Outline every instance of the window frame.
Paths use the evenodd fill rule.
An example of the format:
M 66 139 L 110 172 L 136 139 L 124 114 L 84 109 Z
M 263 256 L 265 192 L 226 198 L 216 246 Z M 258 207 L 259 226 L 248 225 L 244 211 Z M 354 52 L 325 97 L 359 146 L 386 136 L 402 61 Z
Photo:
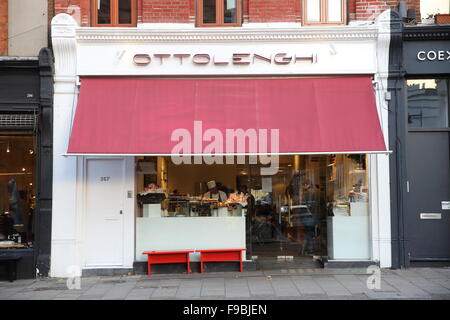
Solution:
M 198 0 L 194 3 L 196 4 L 196 27 L 242 27 L 242 12 L 243 12 L 242 8 L 243 0 L 236 0 L 236 10 L 237 8 L 236 17 L 236 23 L 224 23 L 224 9 L 223 0 L 216 0 L 216 23 L 203 23 L 203 0 Z
M 404 81 L 405 92 L 406 110 L 406 126 L 408 132 L 450 132 L 450 77 L 445 76 L 433 75 L 408 75 Z M 448 127 L 411 127 L 408 120 L 409 118 L 409 103 L 407 95 L 407 91 L 408 87 L 407 82 L 409 80 L 446 80 L 447 84 L 446 89 L 447 89 L 447 93 L 446 97 L 447 101 L 447 115 Z
M 309 22 L 307 16 L 307 0 L 303 0 L 302 3 L 302 24 L 306 26 L 324 25 L 329 26 L 346 25 L 347 21 L 347 0 L 341 0 L 341 21 L 337 22 L 338 21 L 331 21 L 333 22 L 328 21 L 328 0 L 320 0 L 320 21 L 316 22 Z
M 98 0 L 91 0 L 91 4 L 92 24 L 93 27 L 137 27 L 137 0 L 131 0 L 131 24 L 119 24 L 119 9 L 118 11 L 119 0 L 110 0 L 110 8 L 111 24 L 98 24 Z

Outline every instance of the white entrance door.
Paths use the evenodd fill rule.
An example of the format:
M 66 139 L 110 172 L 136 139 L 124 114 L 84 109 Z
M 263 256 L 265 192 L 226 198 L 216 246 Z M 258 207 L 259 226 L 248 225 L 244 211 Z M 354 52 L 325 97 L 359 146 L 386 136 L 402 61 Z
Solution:
M 124 262 L 124 222 L 123 215 L 125 196 L 125 159 L 88 159 L 86 162 L 86 191 L 85 195 L 86 203 L 86 240 L 85 244 L 86 260 L 86 267 L 102 267 L 123 266 Z

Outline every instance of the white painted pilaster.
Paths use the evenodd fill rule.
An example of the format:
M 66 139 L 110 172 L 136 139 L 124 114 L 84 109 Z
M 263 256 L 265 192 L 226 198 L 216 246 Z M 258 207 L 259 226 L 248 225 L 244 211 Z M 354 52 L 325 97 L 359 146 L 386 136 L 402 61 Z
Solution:
M 77 86 L 76 63 L 76 47 L 75 32 L 77 25 L 75 21 L 69 14 L 59 14 L 52 19 L 52 38 L 55 61 L 54 91 L 53 150 L 53 194 L 52 227 L 51 268 L 50 273 L 51 277 L 65 277 L 69 266 L 80 266 L 76 237 L 77 224 L 76 215 L 76 158 L 62 156 L 66 153 L 70 135 L 72 120 L 75 110 L 78 90 Z

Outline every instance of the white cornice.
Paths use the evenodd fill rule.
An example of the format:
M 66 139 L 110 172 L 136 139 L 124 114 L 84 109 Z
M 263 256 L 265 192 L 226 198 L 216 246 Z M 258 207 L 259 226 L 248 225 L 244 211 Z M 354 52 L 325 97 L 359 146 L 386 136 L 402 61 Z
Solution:
M 135 28 L 96 28 L 80 27 L 76 28 L 76 39 L 80 42 L 201 42 L 209 41 L 212 42 L 243 41 L 342 41 L 369 40 L 376 40 L 378 37 L 378 27 L 362 27 L 346 26 L 344 27 L 326 27 L 318 28 L 304 27 L 295 29 L 283 28 L 278 29 L 270 28 L 239 29 L 235 28 L 194 29 L 168 30 L 143 29 Z

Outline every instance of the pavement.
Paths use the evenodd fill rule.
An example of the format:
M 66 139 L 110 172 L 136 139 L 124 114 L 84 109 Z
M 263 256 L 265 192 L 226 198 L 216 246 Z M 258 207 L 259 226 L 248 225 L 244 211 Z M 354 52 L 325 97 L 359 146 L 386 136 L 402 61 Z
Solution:
M 163 300 L 279 300 L 363 300 L 408 299 L 431 300 L 450 300 L 450 268 L 415 268 L 398 270 L 382 269 L 379 279 L 380 288 L 369 289 L 366 282 L 371 275 L 366 273 L 366 269 L 292 269 L 246 272 L 212 272 L 201 274 L 169 274 L 139 275 L 104 277 L 84 277 L 80 279 L 80 289 L 68 289 L 67 279 L 55 278 L 46 278 L 8 282 L 4 281 L 0 282 L 0 300 Z

